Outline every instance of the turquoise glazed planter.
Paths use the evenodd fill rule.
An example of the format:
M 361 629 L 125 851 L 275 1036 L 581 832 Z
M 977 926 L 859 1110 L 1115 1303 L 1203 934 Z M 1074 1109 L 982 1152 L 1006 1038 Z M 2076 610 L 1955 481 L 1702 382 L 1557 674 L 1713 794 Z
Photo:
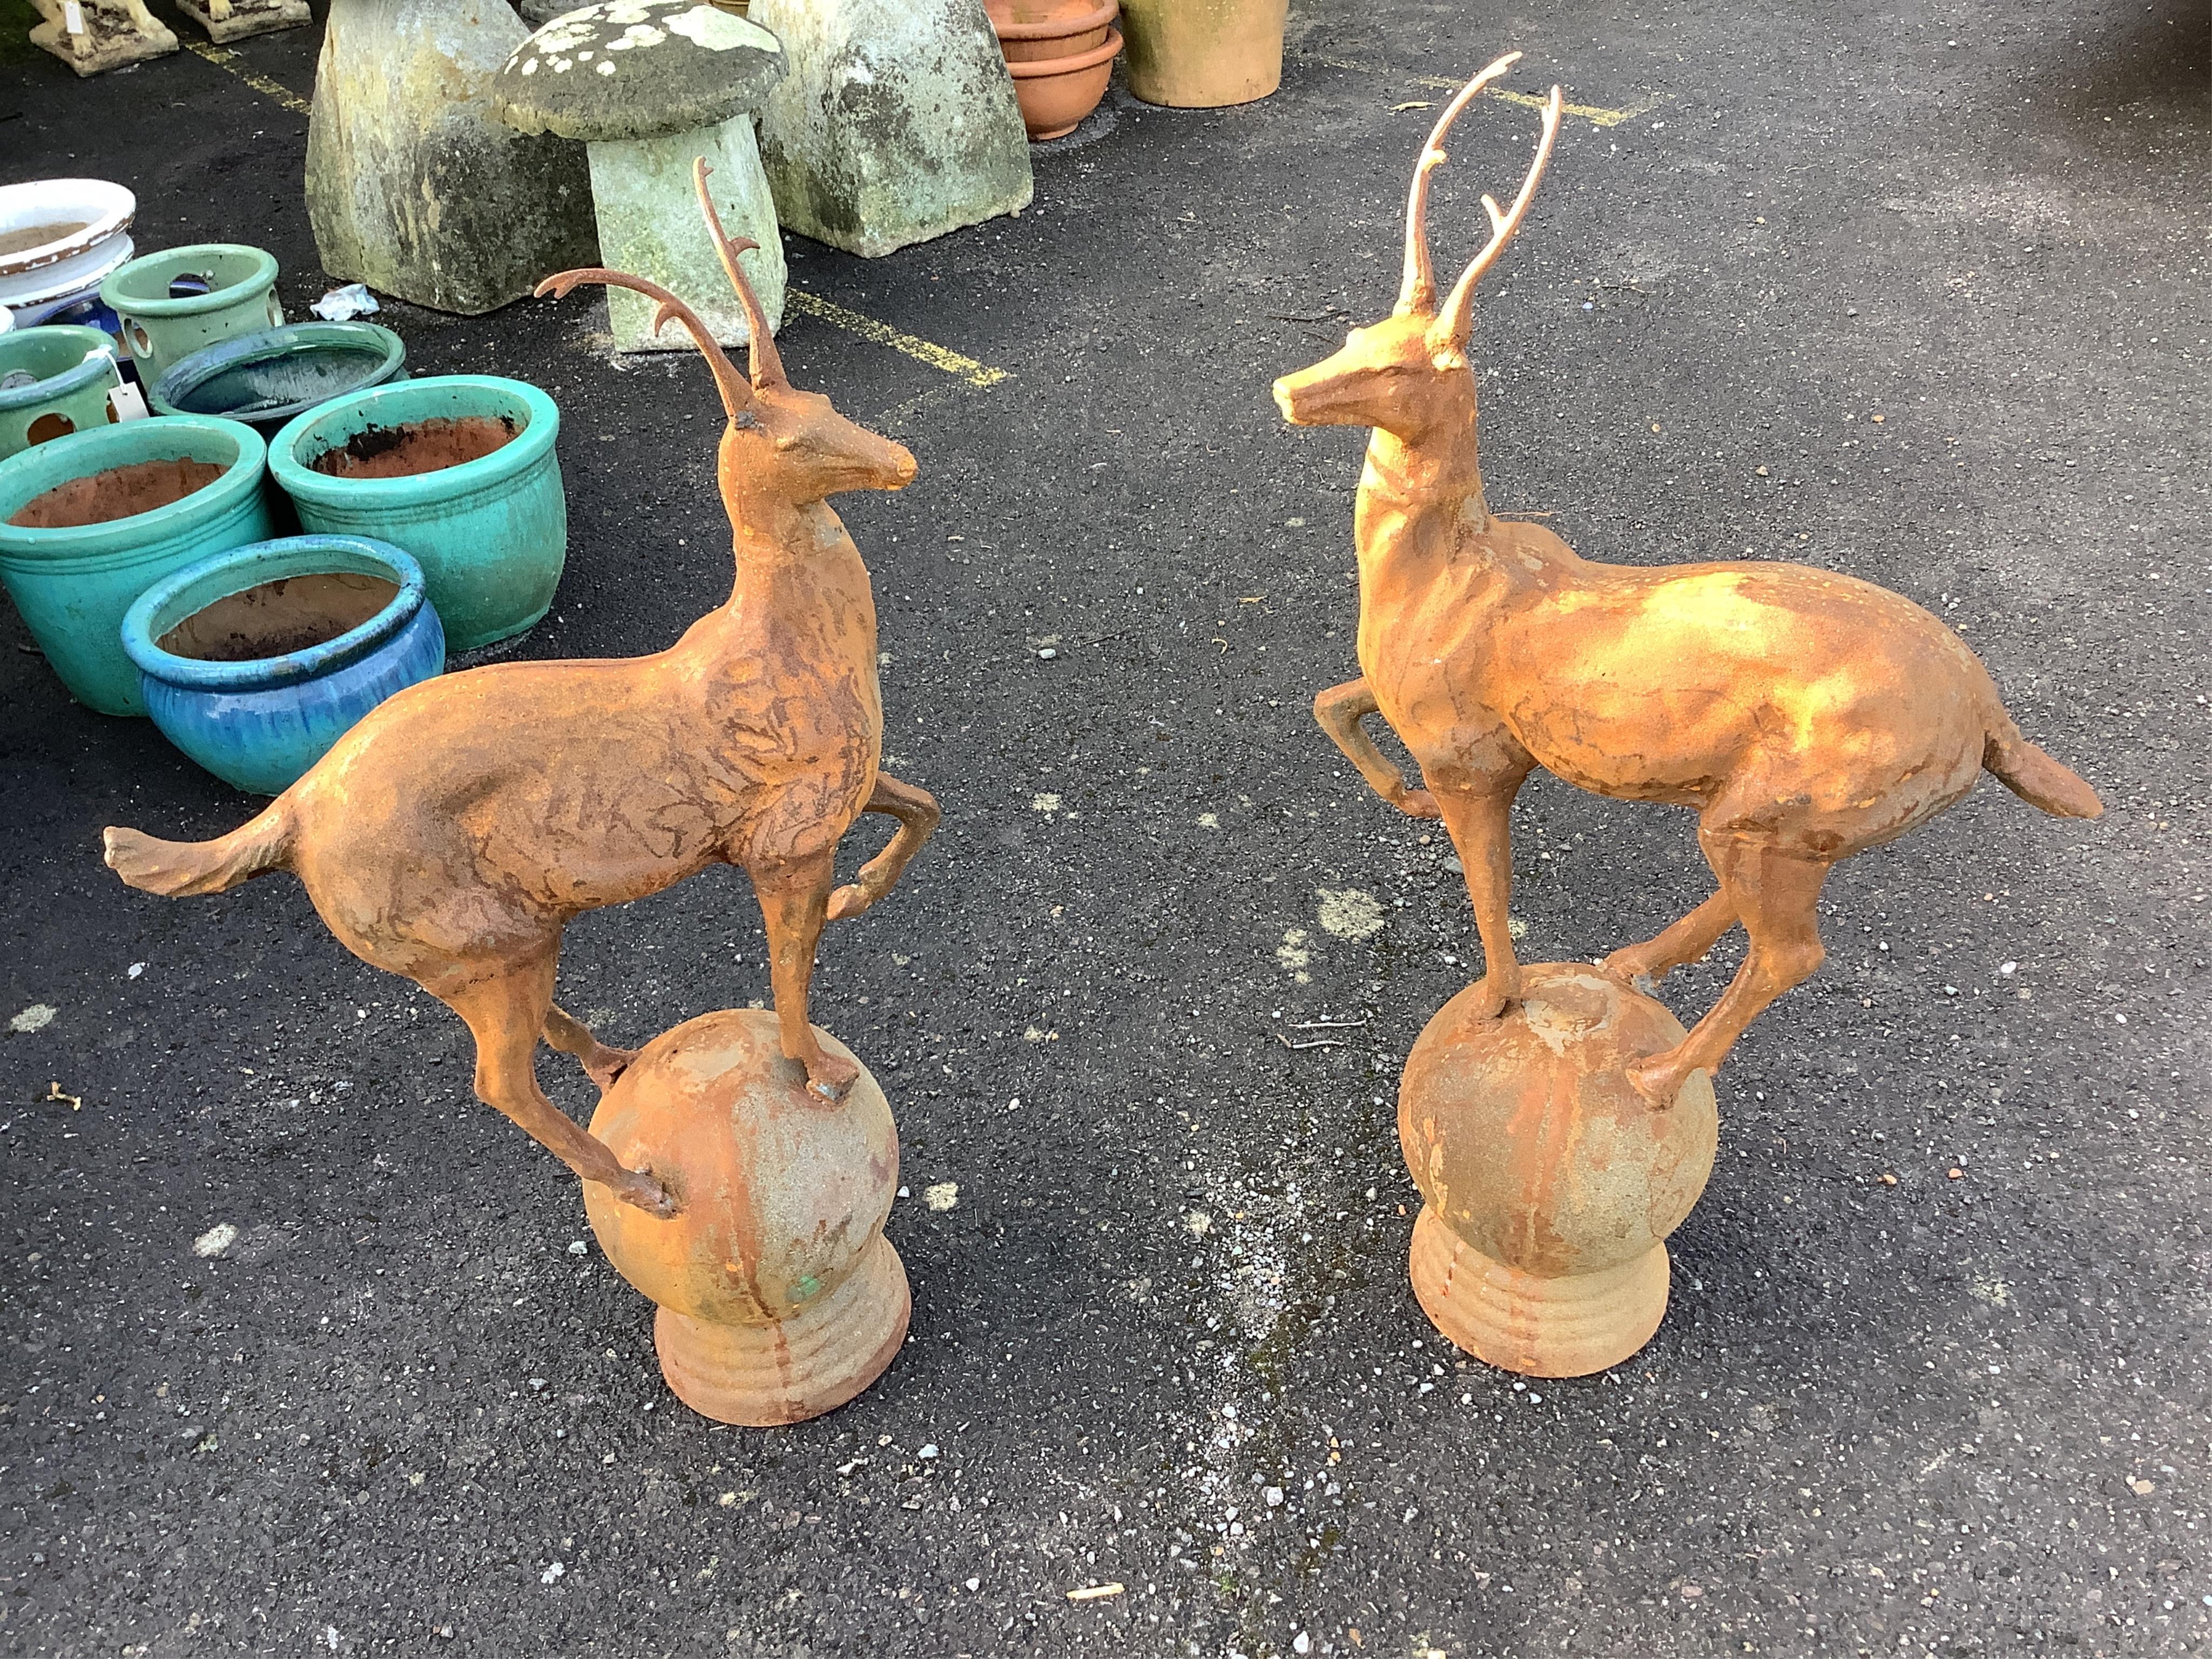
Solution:
M 356 390 L 405 379 L 405 349 L 398 336 L 388 328 L 369 323 L 317 321 L 294 324 L 224 340 L 195 351 L 171 366 L 148 394 L 155 414 L 203 413 L 245 421 L 268 437 L 298 416 Z
M 210 553 L 270 537 L 275 531 L 264 477 L 266 448 L 260 436 L 244 424 L 205 416 L 134 421 L 76 434 L 27 449 L 0 462 L 0 578 L 52 666 L 76 700 L 106 714 L 143 714 L 138 672 L 122 647 L 119 629 L 131 603 L 154 581 Z
M 424 569 L 429 599 L 445 626 L 449 650 L 463 653 L 520 633 L 540 619 L 550 606 L 565 562 L 567 510 L 555 447 L 560 416 L 552 398 L 535 386 L 503 378 L 465 375 L 428 378 L 368 389 L 290 421 L 270 442 L 270 469 L 307 531 L 388 540 L 412 554 Z
M 416 560 L 390 544 L 349 537 L 303 536 L 254 544 L 214 555 L 164 577 L 135 601 L 121 625 L 122 645 L 141 673 L 143 698 L 155 725 L 181 751 L 216 776 L 247 793 L 278 794 L 313 766 L 344 733 L 387 696 L 443 672 L 446 640 Z
M 113 423 L 117 418 L 108 394 L 122 382 L 112 340 L 100 331 L 87 327 L 49 325 L 26 329 L 0 337 L 0 383 L 18 374 L 32 376 L 30 384 L 13 386 L 0 384 L 0 459 L 74 432 Z
M 124 338 L 145 383 L 150 386 L 178 360 L 215 341 L 281 325 L 284 317 L 273 289 L 279 267 L 273 255 L 245 245 L 204 244 L 167 250 L 131 260 L 100 282 L 99 295 L 120 319 Z M 179 289 L 203 285 L 205 291 L 183 292 Z

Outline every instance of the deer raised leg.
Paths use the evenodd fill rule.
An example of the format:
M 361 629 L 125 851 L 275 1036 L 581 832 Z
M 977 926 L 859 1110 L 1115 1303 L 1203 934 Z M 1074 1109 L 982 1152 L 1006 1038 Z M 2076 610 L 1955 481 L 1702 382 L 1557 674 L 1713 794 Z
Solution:
M 1650 939 L 1614 951 L 1600 963 L 1601 970 L 1632 984 L 1647 984 L 1661 979 L 1671 969 L 1701 960 L 1737 919 L 1734 905 L 1724 890 L 1717 892 Z
M 1669 1106 L 1692 1070 L 1715 1071 L 1746 1029 L 1771 1002 L 1816 971 L 1826 957 L 1818 929 L 1818 897 L 1832 864 L 1790 856 L 1765 843 L 1722 841 L 1717 837 L 1707 842 L 1707 853 L 1721 878 L 1722 892 L 1746 927 L 1750 944 L 1744 961 L 1726 992 L 1680 1044 L 1628 1068 L 1631 1085 L 1657 1106 Z
M 805 1066 L 809 1088 L 827 1100 L 842 1101 L 860 1073 L 854 1062 L 823 1051 L 809 1019 L 808 1001 L 815 955 L 825 921 L 833 872 L 833 852 L 748 868 L 763 915 L 770 951 L 772 983 L 784 1054 Z
M 1379 711 L 1379 706 L 1364 677 L 1325 690 L 1315 696 L 1314 711 L 1317 722 L 1382 799 L 1414 818 L 1434 819 L 1439 816 L 1438 802 L 1427 789 L 1409 787 L 1400 769 L 1383 755 L 1360 723 Z
M 623 1071 L 635 1060 L 639 1051 L 616 1048 L 602 1043 L 589 1028 L 556 1005 L 549 1006 L 542 1034 L 550 1046 L 578 1059 L 586 1074 L 603 1093 L 612 1087 Z
M 1521 994 L 1521 975 L 1509 928 L 1511 871 L 1510 817 L 1512 802 L 1528 769 L 1525 766 L 1501 776 L 1482 779 L 1471 787 L 1439 787 L 1435 796 L 1444 823 L 1462 864 L 1485 958 L 1485 974 L 1475 988 L 1486 1017 L 1494 1018 Z
M 581 1179 L 605 1184 L 621 1200 L 663 1217 L 673 1216 L 678 1207 L 665 1187 L 649 1172 L 625 1169 L 607 1147 L 556 1108 L 544 1093 L 534 1071 L 534 1050 L 551 1006 L 553 955 L 459 988 L 437 993 L 469 1026 L 477 1043 L 476 1090 L 481 1100 L 503 1112 Z
M 862 811 L 892 816 L 900 825 L 884 850 L 863 866 L 854 883 L 836 890 L 831 896 L 826 915 L 830 920 L 845 920 L 863 913 L 890 890 L 906 866 L 933 832 L 942 812 L 932 794 L 878 771 L 872 793 Z

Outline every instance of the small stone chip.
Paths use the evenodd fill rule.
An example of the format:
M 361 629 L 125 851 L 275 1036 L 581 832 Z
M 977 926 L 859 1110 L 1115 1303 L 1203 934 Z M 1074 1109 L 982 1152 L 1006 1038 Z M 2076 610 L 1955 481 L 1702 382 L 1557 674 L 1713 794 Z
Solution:
M 1122 1595 L 1126 1588 L 1121 1582 L 1112 1582 L 1103 1584 L 1096 1584 L 1066 1592 L 1066 1599 L 1073 1602 L 1081 1602 L 1110 1598 Z

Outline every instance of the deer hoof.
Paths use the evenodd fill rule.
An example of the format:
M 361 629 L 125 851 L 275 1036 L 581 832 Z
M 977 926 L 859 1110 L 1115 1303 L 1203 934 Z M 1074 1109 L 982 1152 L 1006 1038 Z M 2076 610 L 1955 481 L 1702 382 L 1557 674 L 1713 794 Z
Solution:
M 1610 954 L 1596 964 L 1600 972 L 1619 981 L 1647 995 L 1654 993 L 1659 974 L 1644 963 L 1638 954 L 1632 948 L 1625 948 Z
M 1409 789 L 1403 792 L 1394 803 L 1405 815 L 1417 819 L 1434 820 L 1441 817 L 1440 809 L 1432 793 L 1425 789 Z
M 830 896 L 826 912 L 828 921 L 841 921 L 857 916 L 868 909 L 880 895 L 863 881 L 841 887 Z
M 808 1066 L 808 1089 L 828 1102 L 837 1103 L 844 1100 L 859 1075 L 859 1066 L 854 1063 L 825 1053 Z
M 1475 1018 L 1494 1019 L 1501 1017 L 1509 1003 L 1518 1000 L 1520 989 L 1516 977 L 1510 982 L 1501 981 L 1498 976 L 1487 975 L 1472 988 L 1471 1002 L 1475 1011 Z
M 671 1218 L 679 1212 L 680 1206 L 667 1188 L 648 1170 L 639 1171 L 624 1170 L 620 1179 L 611 1184 L 618 1200 L 663 1219 Z
M 1631 1086 L 1656 1110 L 1670 1109 L 1679 1094 L 1686 1074 L 1683 1067 L 1663 1054 L 1630 1065 L 1625 1072 Z
M 580 1063 L 589 1079 L 603 1094 L 610 1090 L 637 1057 L 638 1050 L 624 1050 L 602 1047 L 599 1054 Z

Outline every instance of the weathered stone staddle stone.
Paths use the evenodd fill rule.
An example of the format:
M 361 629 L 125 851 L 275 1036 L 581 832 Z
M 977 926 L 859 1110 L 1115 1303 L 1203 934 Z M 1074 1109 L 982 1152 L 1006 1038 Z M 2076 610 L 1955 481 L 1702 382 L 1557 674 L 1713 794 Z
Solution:
M 328 273 L 434 309 L 475 315 L 526 295 L 545 274 L 598 261 L 588 178 L 580 150 L 552 137 L 525 137 L 493 117 L 489 79 L 528 32 L 503 0 L 332 0 L 319 62 L 308 143 L 305 196 L 320 260 Z
M 791 71 L 760 111 L 760 147 L 779 216 L 785 228 L 862 256 L 873 257 L 1025 207 L 1034 194 L 1026 137 L 1007 69 L 981 0 L 752 0 L 750 15 L 779 36 Z

